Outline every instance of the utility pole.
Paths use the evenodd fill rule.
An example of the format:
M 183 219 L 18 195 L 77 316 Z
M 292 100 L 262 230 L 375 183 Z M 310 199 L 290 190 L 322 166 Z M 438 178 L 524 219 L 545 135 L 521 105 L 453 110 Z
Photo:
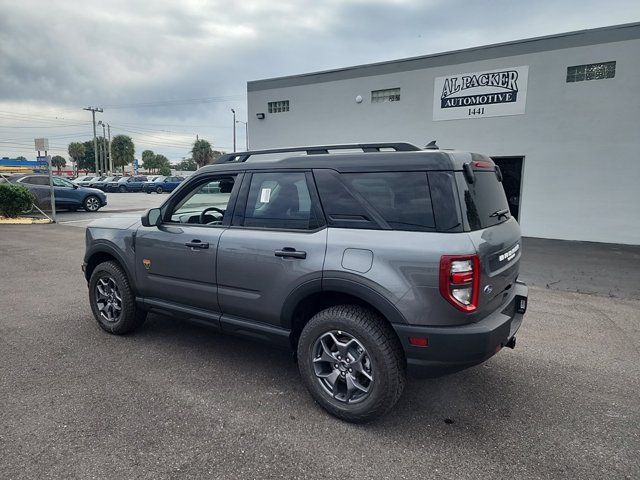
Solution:
M 95 166 L 96 174 L 99 175 L 98 158 L 98 153 L 97 140 L 96 131 L 95 112 L 103 112 L 103 109 L 98 107 L 88 107 L 83 109 L 84 110 L 92 112 L 93 132 L 94 136 L 94 152 Z
M 114 173 L 111 149 L 111 141 L 110 128 L 110 124 L 107 124 L 108 138 L 108 149 L 109 165 L 109 169 L 111 173 Z
M 233 152 L 236 152 L 236 113 L 234 109 L 230 109 L 233 114 Z

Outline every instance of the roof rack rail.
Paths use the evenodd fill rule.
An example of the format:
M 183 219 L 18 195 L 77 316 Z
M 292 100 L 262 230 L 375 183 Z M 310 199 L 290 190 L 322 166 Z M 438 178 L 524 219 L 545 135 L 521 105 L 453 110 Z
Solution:
M 361 149 L 364 153 L 379 152 L 384 148 L 399 151 L 419 151 L 421 149 L 415 145 L 403 142 L 394 142 L 390 143 L 366 143 L 310 146 L 295 147 L 271 149 L 229 153 L 221 156 L 216 160 L 215 164 L 232 163 L 239 163 L 247 161 L 249 157 L 254 156 L 278 153 L 299 152 L 304 152 L 308 155 L 317 154 L 328 154 L 330 150 Z

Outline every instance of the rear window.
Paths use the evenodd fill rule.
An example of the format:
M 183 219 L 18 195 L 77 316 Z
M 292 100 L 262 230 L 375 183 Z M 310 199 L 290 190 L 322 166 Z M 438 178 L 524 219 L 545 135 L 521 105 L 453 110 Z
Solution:
M 462 172 L 457 172 L 458 184 L 461 192 L 463 209 L 470 229 L 475 230 L 483 229 L 506 221 L 510 216 L 509 209 L 503 186 L 498 180 L 494 170 L 484 171 L 474 170 L 475 180 L 472 184 L 467 183 Z

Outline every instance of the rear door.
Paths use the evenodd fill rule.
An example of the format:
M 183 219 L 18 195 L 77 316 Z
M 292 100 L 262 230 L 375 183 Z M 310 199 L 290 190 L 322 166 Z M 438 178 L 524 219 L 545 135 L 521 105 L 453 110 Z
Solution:
M 321 282 L 325 253 L 327 234 L 310 172 L 297 171 L 293 172 L 258 172 L 246 175 L 236 207 L 232 226 L 222 234 L 218 254 L 218 296 L 223 317 L 223 329 L 226 321 L 232 324 L 234 319 L 247 319 L 279 326 L 282 307 L 287 297 L 299 286 L 308 282 Z
M 482 270 L 478 311 L 492 311 L 499 307 L 507 298 L 518 276 L 521 253 L 521 234 L 519 225 L 509 212 L 509 207 L 503 187 L 491 161 L 487 159 L 490 163 L 480 162 L 474 169 L 472 182 L 461 172 L 455 172 L 461 199 L 463 220 L 479 256 Z

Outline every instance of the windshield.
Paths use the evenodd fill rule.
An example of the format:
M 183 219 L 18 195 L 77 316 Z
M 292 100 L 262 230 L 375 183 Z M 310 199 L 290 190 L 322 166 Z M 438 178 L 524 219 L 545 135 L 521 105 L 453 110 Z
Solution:
M 463 196 L 462 203 L 470 229 L 475 230 L 483 229 L 506 221 L 510 216 L 508 204 L 502 183 L 498 179 L 496 173 L 493 169 L 486 171 L 474 170 L 475 181 L 469 185 L 462 172 L 456 172 L 459 187 Z
M 152 177 L 151 181 L 154 182 L 160 182 L 164 181 L 165 177 L 163 176 L 155 176 L 157 177 Z

